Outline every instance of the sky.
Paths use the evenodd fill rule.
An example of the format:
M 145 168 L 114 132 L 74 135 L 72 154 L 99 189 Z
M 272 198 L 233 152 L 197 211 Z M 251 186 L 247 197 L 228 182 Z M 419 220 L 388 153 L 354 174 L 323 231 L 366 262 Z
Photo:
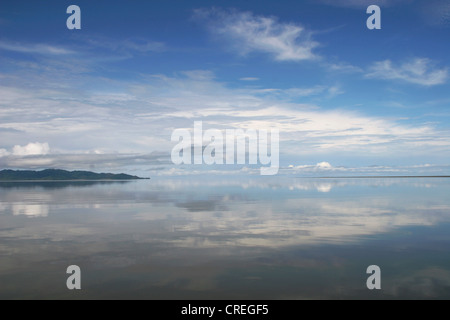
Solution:
M 171 136 L 175 129 L 193 129 L 195 121 L 202 121 L 204 129 L 279 129 L 279 174 L 308 175 L 450 175 L 450 0 L 374 0 L 236 1 L 232 0 L 74 1 L 4 1 L 0 2 L 0 169 L 39 169 L 50 168 L 135 173 L 146 176 L 225 174 L 260 174 L 252 165 L 174 165 L 169 157 L 174 146 Z M 81 10 L 81 29 L 69 30 L 66 25 L 68 5 L 77 4 Z M 365 11 L 370 4 L 381 8 L 381 29 L 368 30 L 366 20 L 371 16 Z

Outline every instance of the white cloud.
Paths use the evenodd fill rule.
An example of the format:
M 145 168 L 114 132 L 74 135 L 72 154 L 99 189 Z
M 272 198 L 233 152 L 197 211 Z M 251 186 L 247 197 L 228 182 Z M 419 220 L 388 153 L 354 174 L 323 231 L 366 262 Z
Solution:
M 157 41 L 153 41 L 143 38 L 139 37 L 135 37 L 129 38 L 124 40 L 115 38 L 114 39 L 101 36 L 92 36 L 83 40 L 90 46 L 97 48 L 102 48 L 122 53 L 129 53 L 138 52 L 142 53 L 155 52 L 161 52 L 167 50 L 166 45 L 162 42 Z
M 387 60 L 376 62 L 369 68 L 369 73 L 366 74 L 366 77 L 392 80 L 402 80 L 411 83 L 427 86 L 439 85 L 445 83 L 448 75 L 447 69 L 445 68 L 440 69 L 433 67 L 433 64 L 431 60 L 426 58 L 414 58 L 398 66 L 394 66 L 390 60 Z
M 187 70 L 189 71 L 184 71 L 180 73 L 184 75 L 188 78 L 192 80 L 199 81 L 206 81 L 213 80 L 215 77 L 214 73 L 209 70 Z
M 288 176 L 315 177 L 337 177 L 388 176 L 432 176 L 447 175 L 450 169 L 450 165 L 429 165 L 393 166 L 383 166 L 377 165 L 356 167 L 338 166 L 334 166 L 327 162 L 320 162 L 316 164 L 291 165 L 280 167 L 277 176 Z M 207 166 L 203 166 L 191 165 L 192 166 L 159 167 L 154 170 L 149 170 L 152 176 L 191 176 L 191 175 L 238 176 L 242 174 L 249 176 L 253 175 L 260 176 L 260 171 L 259 167 L 236 166 L 236 167 L 225 166 L 212 168 Z M 321 192 L 325 192 L 326 189 L 331 190 L 328 183 L 323 183 L 314 182 L 313 186 L 305 187 L 301 187 L 297 186 L 292 189 L 298 189 L 305 190 L 316 189 Z M 376 181 L 380 185 L 391 185 L 394 180 L 386 179 Z M 431 184 L 427 183 L 417 183 L 422 187 L 427 187 Z M 347 184 L 348 182 L 339 182 Z
M 0 149 L 0 157 L 4 157 L 10 155 L 10 151 L 9 153 L 6 149 L 1 148 L 3 149 Z
M 140 52 L 160 52 L 165 50 L 166 49 L 165 44 L 161 42 L 142 40 L 132 40 L 128 39 L 123 42 L 123 48 L 129 49 Z
M 279 99 L 289 99 L 294 98 L 315 96 L 327 92 L 329 96 L 334 96 L 343 93 L 338 86 L 333 86 L 329 87 L 321 85 L 317 85 L 312 87 L 295 87 L 286 89 L 272 88 L 260 88 L 247 91 L 257 95 L 271 96 L 276 97 Z
M 361 166 L 357 167 L 353 166 L 333 166 L 327 162 L 321 162 L 314 165 L 310 164 L 296 165 L 292 164 L 286 167 L 280 167 L 279 171 L 279 175 L 290 175 L 295 174 L 307 177 L 327 176 L 331 177 L 354 176 L 409 176 L 413 175 L 422 176 L 436 176 L 449 173 L 450 165 L 444 165 L 426 164 L 402 166 L 391 166 L 381 165 Z M 388 184 L 392 183 L 393 180 L 381 180 L 379 181 Z M 428 186 L 428 181 L 427 183 L 421 186 Z
M 352 65 L 348 63 L 341 62 L 339 63 L 325 63 L 324 65 L 327 69 L 331 71 L 335 71 L 341 73 L 357 73 L 362 72 L 364 71 L 360 68 L 356 66 Z
M 256 77 L 243 77 L 238 80 L 245 81 L 257 81 L 260 79 Z
M 126 154 L 122 153 L 110 154 L 106 154 L 98 150 L 94 150 L 90 153 L 53 154 L 39 155 L 32 155 L 24 156 L 12 155 L 4 157 L 0 157 L 0 167 L 5 168 L 35 169 L 50 168 L 61 168 L 70 170 L 102 168 L 101 169 L 115 170 L 121 167 L 143 166 L 154 169 L 154 166 L 164 166 L 170 164 L 170 154 L 155 153 L 147 154 Z
M 311 39 L 311 33 L 301 26 L 297 24 L 289 23 L 280 23 L 275 17 L 256 16 L 249 12 L 227 11 L 217 10 L 196 10 L 195 17 L 207 20 L 213 33 L 231 42 L 239 53 L 243 55 L 256 51 L 268 53 L 274 56 L 275 60 L 282 61 L 293 61 L 310 60 L 318 57 L 312 51 L 319 44 Z
M 326 162 L 319 162 L 321 163 L 317 163 L 316 168 L 321 169 L 331 169 L 332 167 L 332 165 L 330 163 Z
M 286 94 L 289 96 L 298 97 L 303 97 L 320 94 L 321 93 L 325 90 L 325 86 L 314 86 L 316 87 L 306 88 L 292 88 L 284 90 L 280 90 L 281 93 Z
M 45 155 L 49 153 L 50 149 L 49 144 L 47 143 L 41 143 L 37 142 L 35 143 L 30 143 L 23 147 L 19 145 L 14 146 L 12 154 L 16 156 L 20 156 L 39 155 Z
M 367 115 L 361 112 L 332 108 L 320 108 L 321 101 L 329 102 L 329 95 L 340 93 L 339 86 L 330 87 L 321 85 L 302 88 L 280 89 L 262 88 L 232 88 L 217 80 L 212 72 L 204 69 L 179 73 L 173 76 L 161 75 L 152 75 L 132 84 L 88 77 L 85 82 L 92 83 L 97 80 L 97 86 L 101 88 L 108 86 L 108 91 L 78 88 L 77 95 L 59 88 L 21 87 L 0 87 L 0 127 L 1 133 L 0 148 L 10 145 L 19 145 L 14 156 L 7 157 L 10 150 L 3 150 L 0 166 L 27 168 L 60 167 L 66 165 L 76 169 L 82 165 L 91 163 L 106 167 L 114 166 L 129 166 L 130 161 L 117 160 L 112 154 L 147 154 L 157 150 L 169 154 L 174 144 L 169 141 L 173 130 L 179 128 L 193 128 L 193 121 L 202 120 L 205 128 L 230 129 L 268 129 L 276 127 L 280 130 L 280 152 L 285 155 L 300 157 L 304 155 L 318 154 L 324 159 L 333 159 L 333 153 L 351 152 L 353 156 L 395 156 L 408 153 L 415 157 L 433 154 L 441 159 L 447 157 L 450 144 L 450 132 L 444 129 L 436 130 L 435 124 L 401 119 L 390 119 Z M 17 157 L 19 153 L 42 152 L 26 146 L 21 146 L 23 141 L 44 141 L 51 145 L 53 153 L 46 156 Z M 102 157 L 71 157 L 67 154 L 81 154 L 91 150 L 100 150 L 106 154 Z M 306 96 L 312 96 L 316 104 L 293 103 Z M 146 164 L 146 159 L 136 160 L 136 164 Z M 29 74 L 30 81 L 35 80 L 34 73 Z M 54 156 L 65 153 L 67 157 Z
M 291 165 L 286 169 L 290 170 L 293 170 L 297 172 L 310 172 L 323 171 L 338 170 L 338 168 L 334 168 L 329 162 L 320 162 L 315 165 L 299 165 L 297 166 Z
M 328 93 L 330 97 L 333 97 L 344 93 L 344 91 L 338 86 L 333 86 L 328 89 Z
M 65 55 L 72 54 L 75 52 L 59 46 L 50 45 L 46 44 L 33 44 L 13 43 L 4 41 L 0 41 L 0 49 L 17 52 L 26 53 L 35 53 L 43 55 Z

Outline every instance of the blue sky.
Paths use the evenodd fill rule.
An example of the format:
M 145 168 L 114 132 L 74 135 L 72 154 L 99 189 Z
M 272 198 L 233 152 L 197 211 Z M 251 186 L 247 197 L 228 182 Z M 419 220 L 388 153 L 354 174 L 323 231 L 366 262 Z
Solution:
M 194 121 L 203 121 L 204 127 L 221 129 L 246 128 L 260 129 L 275 128 L 280 129 L 280 174 L 450 174 L 449 84 L 450 80 L 450 2 L 441 0 L 368 1 L 364 0 L 272 1 L 164 1 L 40 1 L 2 1 L 0 5 L 0 167 L 20 169 L 58 168 L 137 172 L 150 176 L 162 175 L 230 172 L 229 167 L 175 166 L 170 162 L 171 134 L 176 128 L 193 128 Z M 368 30 L 366 8 L 373 3 L 381 7 L 382 30 Z M 81 8 L 81 30 L 68 30 L 66 8 L 74 3 Z

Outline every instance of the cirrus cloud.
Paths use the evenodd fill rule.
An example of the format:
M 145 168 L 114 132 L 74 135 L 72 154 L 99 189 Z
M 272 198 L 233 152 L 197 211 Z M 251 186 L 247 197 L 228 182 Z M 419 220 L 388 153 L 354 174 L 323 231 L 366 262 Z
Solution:
M 29 44 L 25 45 L 21 43 L 17 43 L 5 41 L 0 41 L 0 49 L 10 51 L 23 53 L 27 53 L 45 55 L 67 55 L 75 53 L 75 52 L 66 48 L 59 46 L 44 44 Z
M 217 9 L 199 9 L 195 10 L 194 17 L 200 20 L 206 20 L 213 34 L 232 43 L 239 54 L 244 55 L 253 52 L 262 52 L 271 54 L 276 61 L 298 61 L 315 59 L 317 56 L 313 51 L 319 44 L 311 39 L 311 33 L 299 24 L 289 23 L 281 23 L 275 17 L 257 16 L 250 12 L 228 11 Z
M 439 85 L 445 83 L 448 75 L 448 71 L 445 67 L 441 69 L 433 67 L 433 63 L 430 59 L 424 58 L 416 58 L 405 62 L 398 66 L 394 65 L 391 60 L 387 60 L 375 62 L 369 69 L 369 73 L 367 73 L 365 77 L 392 80 L 400 80 L 411 83 L 427 86 Z

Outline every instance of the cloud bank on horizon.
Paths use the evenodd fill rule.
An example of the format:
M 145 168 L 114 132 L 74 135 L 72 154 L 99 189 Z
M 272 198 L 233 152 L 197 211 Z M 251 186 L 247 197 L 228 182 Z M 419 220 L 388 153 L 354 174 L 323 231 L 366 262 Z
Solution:
M 48 5 L 30 4 L 27 11 L 11 0 L 0 3 L 0 22 L 3 28 L 0 44 L 0 167 L 19 169 L 60 168 L 150 172 L 151 175 L 256 173 L 252 166 L 228 167 L 174 166 L 170 161 L 171 133 L 178 128 L 192 129 L 194 121 L 202 121 L 205 127 L 217 129 L 263 129 L 278 128 L 280 132 L 280 174 L 322 174 L 332 173 L 397 174 L 450 174 L 449 51 L 448 5 L 442 1 L 423 2 L 418 0 L 370 1 L 382 8 L 382 30 L 368 30 L 365 26 L 367 1 L 322 1 L 284 2 L 275 8 L 270 1 L 261 1 L 257 6 L 230 0 L 221 7 L 213 7 L 206 1 L 151 3 L 139 2 L 132 6 L 121 0 L 114 6 L 105 7 L 100 4 L 79 1 L 83 17 L 82 30 L 68 30 L 65 26 L 65 7 L 55 0 Z M 115 25 L 110 19 L 120 16 L 125 23 Z

